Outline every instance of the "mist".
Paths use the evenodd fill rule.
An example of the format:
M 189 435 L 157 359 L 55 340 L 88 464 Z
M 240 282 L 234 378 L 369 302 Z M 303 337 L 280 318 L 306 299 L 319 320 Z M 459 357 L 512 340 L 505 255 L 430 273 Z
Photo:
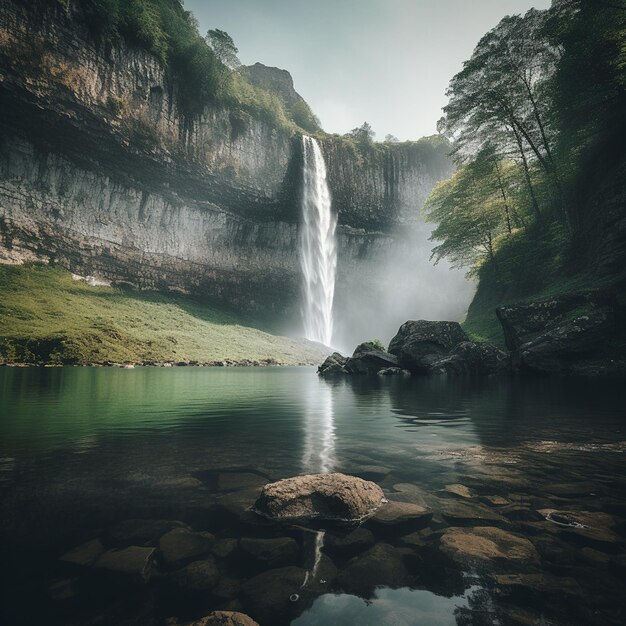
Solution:
M 475 291 L 475 282 L 466 278 L 466 270 L 452 269 L 447 262 L 441 261 L 436 265 L 430 259 L 431 251 L 436 243 L 428 240 L 432 229 L 422 221 L 413 226 L 407 227 L 372 245 L 366 257 L 358 260 L 358 267 L 347 265 L 346 259 L 340 255 L 335 296 L 333 347 L 343 353 L 351 353 L 358 344 L 364 341 L 378 339 L 386 346 L 404 321 L 416 319 L 462 321 Z

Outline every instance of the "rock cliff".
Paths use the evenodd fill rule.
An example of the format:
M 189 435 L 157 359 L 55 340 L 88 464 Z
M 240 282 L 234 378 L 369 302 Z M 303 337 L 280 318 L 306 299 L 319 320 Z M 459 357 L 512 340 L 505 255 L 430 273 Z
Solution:
M 298 233 L 301 150 L 298 130 L 224 106 L 211 106 L 190 118 L 177 105 L 177 85 L 157 59 L 128 45 L 101 46 L 90 35 L 78 2 L 5 1 L 0 6 L 0 260 L 11 262 L 38 260 L 64 267 L 74 272 L 141 288 L 198 294 L 253 314 L 296 318 L 299 298 Z M 426 141 L 361 149 L 338 137 L 326 136 L 321 140 L 328 163 L 331 190 L 339 219 L 340 279 L 349 282 L 349 273 L 371 252 L 386 246 L 397 225 L 416 220 L 417 210 L 435 183 L 451 171 L 442 145 Z M 277 69 L 280 84 L 292 84 L 290 75 Z M 264 68 L 264 79 L 271 88 L 273 68 Z

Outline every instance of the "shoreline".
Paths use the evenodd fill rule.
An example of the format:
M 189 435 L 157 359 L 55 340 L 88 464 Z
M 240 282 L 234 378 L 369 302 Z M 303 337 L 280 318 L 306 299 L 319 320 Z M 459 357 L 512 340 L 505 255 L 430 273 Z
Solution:
M 155 368 L 204 367 L 224 368 L 233 367 L 317 367 L 320 363 L 310 363 L 306 362 L 292 363 L 280 362 L 273 359 L 257 360 L 245 360 L 230 360 L 199 362 L 151 362 L 119 363 L 115 362 L 93 363 L 53 363 L 49 362 L 31 363 L 25 363 L 21 362 L 13 363 L 0 363 L 0 368 L 51 368 L 74 367 L 105 368 L 130 369 L 149 367 Z

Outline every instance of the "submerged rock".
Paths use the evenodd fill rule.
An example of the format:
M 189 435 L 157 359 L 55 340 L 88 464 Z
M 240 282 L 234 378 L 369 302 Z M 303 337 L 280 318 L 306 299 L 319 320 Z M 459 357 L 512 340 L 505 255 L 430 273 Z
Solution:
M 255 504 L 254 508 L 260 514 L 272 519 L 280 520 L 301 519 L 314 519 L 344 521 L 357 521 L 368 517 L 374 513 L 385 500 L 383 490 L 373 482 L 339 473 L 330 473 L 299 476 L 278 481 L 265 486 Z
M 411 503 L 405 502 L 390 501 L 379 508 L 373 516 L 368 520 L 367 524 L 376 534 L 397 536 L 399 534 L 421 529 L 428 525 L 433 516 L 433 512 L 430 508 Z
M 145 545 L 154 546 L 158 545 L 159 539 L 171 530 L 179 528 L 190 529 L 187 525 L 179 521 L 169 520 L 129 519 L 120 522 L 107 530 L 104 537 L 107 544 L 121 547 L 131 545 Z
M 98 538 L 80 545 L 66 553 L 61 557 L 61 561 L 72 565 L 87 566 L 94 564 L 97 558 L 106 550 Z
M 110 573 L 123 575 L 133 580 L 147 582 L 151 576 L 153 567 L 156 550 L 150 547 L 129 546 L 128 548 L 110 550 L 102 554 L 95 563 L 95 567 Z
M 207 616 L 189 623 L 188 626 L 259 626 L 259 624 L 247 615 L 239 612 L 229 611 L 214 611 Z
M 214 536 L 207 532 L 195 532 L 182 528 L 172 530 L 160 538 L 159 545 L 159 549 L 163 560 L 168 566 L 173 567 L 182 565 L 191 561 L 195 560 L 209 552 L 213 543 Z
M 526 538 L 495 527 L 482 527 L 467 528 L 451 528 L 442 535 L 440 542 L 441 550 L 448 556 L 461 565 L 465 565 L 469 562 L 479 562 L 483 564 L 495 563 L 499 561 L 522 564 L 539 564 L 539 556 L 533 544 Z
M 360 527 L 346 535 L 337 537 L 327 536 L 325 546 L 326 550 L 341 557 L 351 557 L 362 552 L 372 546 L 375 542 L 375 537 L 371 531 Z
M 397 367 L 389 367 L 376 372 L 380 376 L 409 376 L 412 374 L 409 370 Z
M 242 538 L 239 543 L 242 552 L 256 560 L 272 567 L 278 567 L 293 564 L 297 562 L 299 555 L 299 550 L 297 542 L 294 539 L 286 537 L 265 539 L 261 538 Z
M 177 587 L 183 590 L 197 592 L 206 592 L 211 590 L 219 583 L 219 572 L 213 557 L 192 562 L 176 572 L 169 574 L 168 579 Z
M 450 501 L 442 504 L 442 515 L 448 522 L 459 525 L 481 525 L 486 522 L 504 524 L 509 523 L 504 517 L 487 506 L 473 502 Z

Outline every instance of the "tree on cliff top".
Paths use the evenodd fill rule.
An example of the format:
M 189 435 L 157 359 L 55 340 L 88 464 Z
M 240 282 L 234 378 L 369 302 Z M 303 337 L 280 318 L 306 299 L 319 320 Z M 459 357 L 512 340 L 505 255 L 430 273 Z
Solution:
M 373 130 L 371 126 L 368 122 L 364 122 L 362 125 L 351 130 L 348 135 L 353 138 L 357 141 L 362 144 L 371 144 L 375 136 L 375 132 Z
M 207 43 L 217 57 L 225 67 L 232 71 L 237 69 L 242 65 L 237 55 L 238 51 L 231 36 L 225 31 L 218 29 L 212 29 L 207 32 L 206 39 Z

